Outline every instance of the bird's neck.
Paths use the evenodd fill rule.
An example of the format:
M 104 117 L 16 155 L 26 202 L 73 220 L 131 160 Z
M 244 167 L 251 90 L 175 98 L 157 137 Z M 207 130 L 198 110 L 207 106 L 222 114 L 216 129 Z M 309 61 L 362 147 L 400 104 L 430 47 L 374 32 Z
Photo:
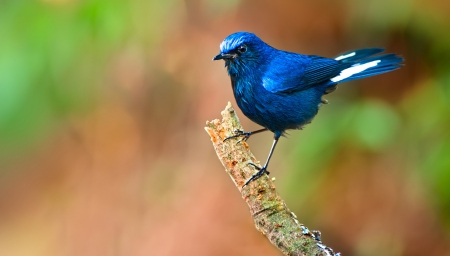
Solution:
M 229 72 L 234 96 L 239 107 L 244 113 L 246 115 L 254 111 L 255 106 L 254 105 L 255 99 L 254 99 L 256 87 L 262 83 L 259 81 L 260 77 L 254 69 L 253 72 L 249 72 L 243 73 L 239 72 L 235 73 Z
M 256 69 L 248 65 L 240 63 L 233 63 L 235 64 L 229 66 L 228 69 L 228 73 L 231 79 L 232 83 L 233 91 L 235 91 L 235 94 L 241 94 L 245 92 L 245 91 L 252 90 L 253 85 L 258 82 L 254 79 L 258 79 L 258 75 L 256 73 Z
M 244 113 L 247 112 L 244 110 L 250 110 L 254 108 L 254 100 L 255 90 L 258 90 L 258 86 L 262 85 L 261 79 L 266 68 L 271 56 L 270 51 L 261 52 L 254 56 L 250 58 L 240 59 L 229 60 L 226 64 L 227 70 L 232 82 L 232 86 L 235 98 L 239 106 Z M 272 48 L 266 48 L 270 50 Z

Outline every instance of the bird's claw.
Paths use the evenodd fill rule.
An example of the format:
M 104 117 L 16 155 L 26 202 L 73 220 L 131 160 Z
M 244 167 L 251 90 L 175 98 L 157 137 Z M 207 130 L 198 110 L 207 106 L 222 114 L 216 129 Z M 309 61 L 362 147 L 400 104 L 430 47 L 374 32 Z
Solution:
M 240 139 L 235 143 L 238 144 L 243 141 L 247 141 L 247 140 L 252 134 L 252 132 L 245 132 L 242 130 L 237 129 L 235 130 L 234 131 L 235 135 L 230 136 L 226 137 L 223 141 L 224 142 L 228 140 L 233 138 L 237 138 L 242 136 L 244 137 Z
M 263 175 L 265 174 L 269 175 L 270 174 L 267 170 L 266 166 L 260 167 L 256 165 L 253 163 L 249 163 L 249 165 L 251 165 L 255 167 L 255 168 L 259 171 L 251 176 L 245 183 L 242 188 L 243 188 L 249 184 L 251 182 L 258 179 Z

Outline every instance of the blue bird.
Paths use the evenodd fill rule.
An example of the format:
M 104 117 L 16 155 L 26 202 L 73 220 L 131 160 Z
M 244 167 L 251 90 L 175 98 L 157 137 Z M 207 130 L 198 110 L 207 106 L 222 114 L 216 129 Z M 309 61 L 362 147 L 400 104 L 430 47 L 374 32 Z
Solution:
M 267 44 L 255 35 L 247 32 L 237 32 L 226 37 L 220 45 L 220 54 L 216 55 L 213 60 L 224 60 L 230 78 L 234 96 L 239 107 L 246 117 L 265 128 L 251 132 L 235 131 L 235 135 L 226 138 L 225 140 L 242 137 L 238 142 L 247 140 L 251 135 L 265 131 L 270 131 L 274 133 L 274 140 L 264 166 L 260 167 L 252 163 L 251 164 L 259 171 L 245 182 L 244 187 L 254 180 L 258 179 L 265 173 L 269 174 L 267 168 L 279 138 L 289 129 L 300 129 L 311 121 L 318 112 L 319 106 L 328 102 L 322 96 L 334 91 L 339 83 L 381 74 L 395 70 L 402 66 L 403 59 L 395 54 L 389 54 L 377 55 L 385 50 L 381 48 L 368 48 L 347 52 L 333 59 L 312 55 L 304 55 L 276 49 Z

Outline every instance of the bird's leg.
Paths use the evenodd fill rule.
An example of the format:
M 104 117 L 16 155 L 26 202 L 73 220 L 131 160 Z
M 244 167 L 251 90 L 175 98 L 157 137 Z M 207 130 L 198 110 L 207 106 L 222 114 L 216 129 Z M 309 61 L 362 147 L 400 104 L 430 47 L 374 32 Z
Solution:
M 243 136 L 241 139 L 236 142 L 236 144 L 237 144 L 243 141 L 247 141 L 247 140 L 251 135 L 262 132 L 269 130 L 266 128 L 264 128 L 262 129 L 250 132 L 245 132 L 241 130 L 236 130 L 234 131 L 235 135 L 230 136 L 224 139 L 223 141 L 225 142 L 225 141 L 233 138 L 237 138 Z
M 255 167 L 258 171 L 257 173 L 252 175 L 245 183 L 242 188 L 243 188 L 249 184 L 250 182 L 259 179 L 264 173 L 269 174 L 269 172 L 267 170 L 268 165 L 274 151 L 276 145 L 280 136 L 275 135 L 274 140 L 267 159 L 266 162 L 263 167 L 259 167 L 253 163 L 249 163 L 249 165 L 251 165 Z

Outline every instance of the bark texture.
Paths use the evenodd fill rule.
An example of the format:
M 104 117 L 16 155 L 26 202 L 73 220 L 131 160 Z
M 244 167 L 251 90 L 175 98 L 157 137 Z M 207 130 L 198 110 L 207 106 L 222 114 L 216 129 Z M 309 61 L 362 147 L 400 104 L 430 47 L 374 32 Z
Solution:
M 310 231 L 304 225 L 299 223 L 295 214 L 289 210 L 285 203 L 277 193 L 274 183 L 265 175 L 243 188 L 242 187 L 246 180 L 252 176 L 257 170 L 252 166 L 247 163 L 252 162 L 259 165 L 259 163 L 250 151 L 248 144 L 244 141 L 240 143 L 236 143 L 239 138 L 222 141 L 227 137 L 233 135 L 235 130 L 243 130 L 238 118 L 230 103 L 229 102 L 224 111 L 222 111 L 222 120 L 207 121 L 205 129 L 211 138 L 215 150 L 219 159 L 249 207 L 251 215 L 255 223 L 256 229 L 266 236 L 272 244 L 276 246 L 285 255 L 339 255 L 334 253 L 332 249 L 324 245 L 320 239 L 320 232 L 316 231 Z

